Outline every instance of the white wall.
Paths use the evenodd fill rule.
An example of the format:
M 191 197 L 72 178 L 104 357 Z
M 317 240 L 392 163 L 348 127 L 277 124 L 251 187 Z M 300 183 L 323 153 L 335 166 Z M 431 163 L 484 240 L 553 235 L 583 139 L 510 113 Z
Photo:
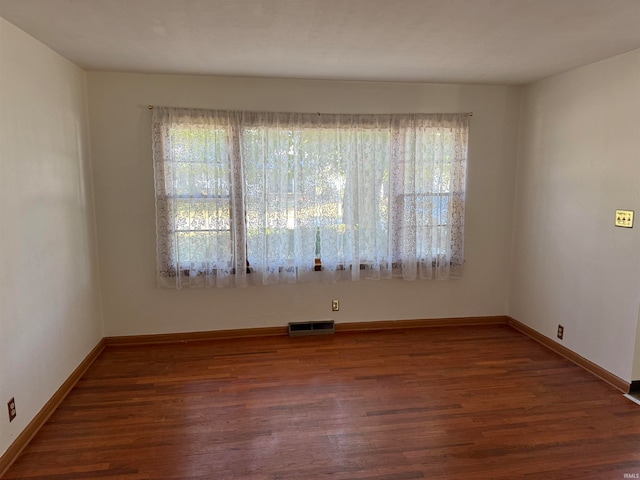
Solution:
M 0 17 L 0 263 L 3 272 L 0 287 L 0 407 L 0 453 L 1 455 L 102 337 L 90 167 L 88 137 L 85 73 Z M 15 396 L 18 416 L 9 424 L 6 403 Z
M 633 229 L 614 228 L 615 209 L 631 209 L 640 214 L 640 50 L 625 54 L 532 84 L 525 89 L 520 127 L 520 138 L 516 196 L 512 291 L 509 310 L 510 315 L 554 340 L 558 322 L 564 325 L 564 345 L 627 381 L 631 379 L 640 297 L 640 216 Z
M 88 78 L 91 132 L 106 335 L 117 335 L 209 330 L 284 325 L 289 321 L 332 318 L 339 322 L 447 317 L 504 315 L 507 309 L 512 213 L 519 101 L 519 88 L 511 87 L 346 82 L 130 74 L 90 72 Z M 155 287 L 155 222 L 149 110 L 147 104 L 187 107 L 257 110 L 366 113 L 371 112 L 474 112 L 470 129 L 466 231 L 466 271 L 463 279 L 444 282 L 365 281 L 352 283 L 250 287 L 243 289 L 208 289 L 162 290 Z M 331 298 L 341 299 L 341 312 L 330 312 Z

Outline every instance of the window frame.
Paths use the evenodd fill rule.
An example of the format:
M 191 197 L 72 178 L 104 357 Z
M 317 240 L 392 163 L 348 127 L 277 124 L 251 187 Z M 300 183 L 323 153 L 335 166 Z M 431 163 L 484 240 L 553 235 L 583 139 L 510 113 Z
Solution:
M 163 172 L 158 170 L 158 162 L 154 161 L 154 166 L 156 177 L 156 222 L 158 228 L 165 228 L 169 231 L 187 233 L 191 232 L 228 231 L 230 235 L 229 270 L 233 276 L 238 270 L 233 266 L 246 265 L 245 274 L 254 272 L 250 262 L 250 254 L 246 226 L 244 228 L 244 248 L 240 248 L 237 231 L 234 227 L 236 222 L 245 225 L 247 220 L 246 185 L 242 163 L 235 160 L 241 155 L 243 143 L 243 131 L 249 128 L 270 128 L 272 125 L 260 126 L 254 125 L 250 120 L 237 126 L 231 125 L 224 126 L 227 130 L 225 134 L 231 160 L 229 164 L 229 196 L 203 197 L 202 201 L 217 198 L 229 198 L 229 229 L 170 230 L 171 216 L 167 210 L 157 206 L 164 202 L 168 204 L 173 200 L 195 198 L 189 195 L 179 196 L 162 195 L 162 182 Z M 465 194 L 464 190 L 466 173 L 466 153 L 465 151 L 462 191 L 458 191 L 453 183 L 447 192 L 415 192 L 411 193 L 390 191 L 390 218 L 395 215 L 394 211 L 398 208 L 394 206 L 399 198 L 414 197 L 447 197 L 450 201 L 461 203 L 464 213 Z M 162 257 L 158 251 L 158 275 L 168 277 L 192 277 L 194 273 L 186 261 L 183 265 L 178 258 Z M 153 122 L 154 151 L 164 149 L 163 140 L 167 135 L 166 128 L 172 128 L 159 122 Z M 316 256 L 313 261 L 312 271 L 321 273 L 325 268 L 321 255 L 317 254 L 318 249 L 322 251 L 321 241 L 319 233 L 316 242 Z M 448 261 L 449 266 L 461 266 L 464 262 L 463 255 L 451 257 Z M 204 269 L 195 272 L 196 276 L 216 274 L 218 267 Z M 438 228 L 448 225 L 451 220 L 451 215 L 447 214 L 447 222 L 429 226 L 423 224 L 422 228 Z M 360 270 L 365 270 L 374 263 L 361 258 L 358 265 Z M 353 263 L 337 265 L 337 270 L 352 270 Z M 434 268 L 438 265 L 439 252 L 429 261 Z M 295 177 L 291 177 L 288 183 L 295 191 Z M 298 129 L 301 130 L 317 128 L 312 125 Z M 208 125 L 204 128 L 218 129 L 222 127 Z M 283 265 L 280 270 L 296 267 Z M 375 130 L 375 122 L 371 121 L 371 128 Z M 395 144 L 395 138 L 389 138 L 391 142 Z M 375 118 L 375 114 L 364 117 Z M 398 266 L 393 261 L 393 267 Z M 448 128 L 438 126 L 435 128 Z

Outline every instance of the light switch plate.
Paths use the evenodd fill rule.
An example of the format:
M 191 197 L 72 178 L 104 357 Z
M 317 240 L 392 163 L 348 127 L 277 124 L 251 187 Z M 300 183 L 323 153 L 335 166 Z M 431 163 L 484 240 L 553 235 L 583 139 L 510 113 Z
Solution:
M 619 227 L 629 228 L 633 228 L 634 210 L 616 210 L 616 214 L 615 225 Z

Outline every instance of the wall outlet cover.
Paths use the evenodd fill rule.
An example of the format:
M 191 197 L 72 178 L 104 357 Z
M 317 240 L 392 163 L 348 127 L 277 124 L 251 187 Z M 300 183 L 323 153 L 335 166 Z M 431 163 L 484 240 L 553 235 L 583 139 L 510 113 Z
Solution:
M 8 405 L 9 421 L 10 422 L 14 420 L 17 414 L 16 409 L 15 399 L 11 398 L 7 405 Z

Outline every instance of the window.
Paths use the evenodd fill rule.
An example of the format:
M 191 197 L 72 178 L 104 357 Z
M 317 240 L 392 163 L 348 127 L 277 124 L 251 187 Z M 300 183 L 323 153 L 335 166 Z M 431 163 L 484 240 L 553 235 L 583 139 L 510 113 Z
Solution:
M 176 109 L 156 107 L 153 112 L 153 138 L 156 199 L 158 281 L 161 286 L 219 286 L 371 278 L 447 278 L 460 276 L 463 260 L 464 203 L 468 128 L 467 114 L 346 115 L 246 112 Z

